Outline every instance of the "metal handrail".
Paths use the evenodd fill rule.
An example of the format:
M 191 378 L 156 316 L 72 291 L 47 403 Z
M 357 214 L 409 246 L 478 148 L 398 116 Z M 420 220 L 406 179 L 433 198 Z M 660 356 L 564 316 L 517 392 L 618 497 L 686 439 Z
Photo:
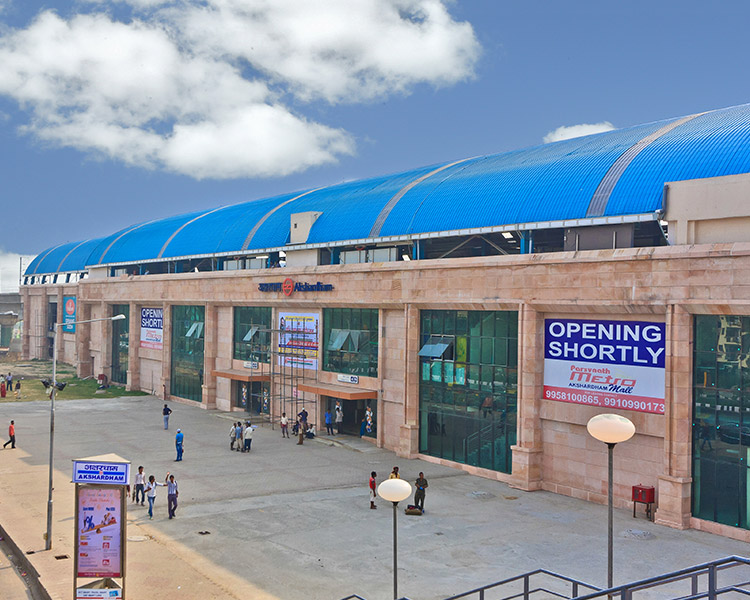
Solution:
M 568 600 L 597 600 L 605 598 L 618 598 L 622 600 L 632 600 L 635 592 L 677 582 L 689 580 L 691 585 L 690 595 L 674 597 L 673 600 L 716 600 L 724 594 L 733 593 L 750 597 L 750 581 L 736 582 L 720 587 L 717 581 L 719 572 L 741 566 L 750 566 L 750 558 L 733 555 L 671 572 L 639 580 L 607 589 L 603 589 L 581 581 L 543 569 L 539 569 L 483 586 L 447 598 L 444 600 L 457 600 L 476 596 L 477 600 L 485 600 L 485 592 L 505 585 L 522 582 L 524 590 L 505 597 L 501 600 L 513 600 L 517 599 L 530 600 L 534 594 L 541 592 Z M 531 578 L 538 575 L 550 577 L 569 584 L 571 589 L 570 597 L 543 587 L 531 587 Z M 342 600 L 366 600 L 358 595 L 350 595 Z M 699 591 L 700 577 L 705 576 L 705 591 Z M 579 596 L 580 587 L 593 591 Z
M 668 573 L 636 581 L 602 590 L 582 596 L 574 596 L 575 600 L 590 600 L 619 597 L 623 600 L 631 600 L 634 592 L 684 580 L 690 579 L 692 588 L 690 596 L 680 596 L 678 600 L 699 600 L 704 598 L 714 600 L 720 595 L 732 591 L 738 591 L 738 586 L 750 585 L 750 581 L 741 583 L 736 583 L 723 587 L 717 587 L 717 575 L 720 571 L 743 565 L 750 565 L 750 559 L 738 556 L 730 556 L 724 558 L 696 565 Z M 702 592 L 698 592 L 698 576 L 707 575 L 707 590 Z M 739 592 L 748 595 L 747 590 Z
M 467 598 L 476 594 L 479 600 L 484 600 L 484 595 L 486 591 L 505 585 L 521 581 L 524 583 L 524 591 L 508 597 L 503 600 L 510 600 L 516 598 L 522 598 L 526 600 L 534 593 L 540 591 L 560 595 L 545 588 L 535 588 L 533 591 L 530 587 L 530 579 L 536 575 L 545 575 L 571 584 L 571 598 L 578 596 L 580 586 L 592 590 L 600 590 L 601 588 L 572 578 L 543 569 L 539 569 L 521 575 L 512 577 L 458 594 L 445 599 L 446 600 L 457 600 L 463 598 Z M 565 599 L 565 596 L 559 596 Z

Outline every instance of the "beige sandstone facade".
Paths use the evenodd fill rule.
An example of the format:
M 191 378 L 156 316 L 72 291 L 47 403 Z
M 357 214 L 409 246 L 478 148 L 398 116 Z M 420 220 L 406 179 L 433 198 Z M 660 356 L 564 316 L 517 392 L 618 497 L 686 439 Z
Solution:
M 584 425 L 602 409 L 542 399 L 545 318 L 583 317 L 662 322 L 666 324 L 666 409 L 664 415 L 615 410 L 634 421 L 637 433 L 631 441 L 618 445 L 615 452 L 615 504 L 629 508 L 631 485 L 655 485 L 657 493 L 656 521 L 676 528 L 701 528 L 750 541 L 750 532 L 691 517 L 691 455 L 693 314 L 750 315 L 750 243 L 732 243 L 348 265 L 292 267 L 281 269 L 136 276 L 84 280 L 71 286 L 39 285 L 22 287 L 26 318 L 22 349 L 26 358 L 46 358 L 49 338 L 46 316 L 50 300 L 58 303 L 57 323 L 62 321 L 63 296 L 77 296 L 79 320 L 109 317 L 114 304 L 130 305 L 128 387 L 156 393 L 160 397 L 170 398 L 170 311 L 175 304 L 205 305 L 205 358 L 202 407 L 232 410 L 231 378 L 220 373 L 240 372 L 248 366 L 232 358 L 233 306 L 271 306 L 275 311 L 293 309 L 322 313 L 324 307 L 363 307 L 379 309 L 379 377 L 360 377 L 358 385 L 337 383 L 336 374 L 318 370 L 317 383 L 377 392 L 378 444 L 410 457 L 419 456 L 419 377 L 420 311 L 424 309 L 518 311 L 518 390 L 517 443 L 512 449 L 511 475 L 451 462 L 457 468 L 505 481 L 522 490 L 546 490 L 599 503 L 606 502 L 606 447 L 589 436 Z M 111 321 L 79 325 L 75 334 L 62 334 L 59 359 L 75 365 L 80 376 L 107 374 L 111 364 Z M 140 307 L 164 308 L 164 350 L 139 348 Z M 279 282 L 285 279 L 333 284 L 333 291 L 291 294 L 260 292 L 257 284 Z M 425 460 L 447 463 L 442 459 L 424 456 Z M 262 363 L 254 375 L 269 370 Z

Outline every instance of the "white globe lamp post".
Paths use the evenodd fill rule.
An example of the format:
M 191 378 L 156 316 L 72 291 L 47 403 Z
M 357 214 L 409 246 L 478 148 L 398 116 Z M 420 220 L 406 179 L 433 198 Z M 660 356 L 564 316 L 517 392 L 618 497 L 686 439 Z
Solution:
M 387 501 L 392 502 L 393 506 L 393 596 L 394 600 L 398 600 L 397 550 L 397 508 L 400 501 L 404 500 L 410 496 L 412 492 L 412 487 L 407 481 L 400 479 L 389 479 L 382 482 L 378 487 L 378 495 Z
M 622 416 L 614 414 L 600 414 L 590 419 L 587 424 L 587 429 L 590 435 L 596 439 L 607 444 L 608 450 L 608 588 L 613 588 L 613 451 L 616 444 L 630 439 L 635 434 L 635 426 L 630 420 Z

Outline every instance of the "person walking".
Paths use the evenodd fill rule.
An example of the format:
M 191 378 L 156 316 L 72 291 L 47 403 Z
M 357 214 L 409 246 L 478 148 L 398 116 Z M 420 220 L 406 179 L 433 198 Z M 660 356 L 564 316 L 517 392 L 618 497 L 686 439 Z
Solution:
M 337 400 L 335 408 L 335 421 L 338 433 L 342 435 L 343 421 L 343 410 L 340 403 Z
M 280 423 L 282 438 L 289 438 L 288 425 L 289 420 L 285 412 L 282 412 L 282 415 L 280 419 Z
M 15 449 L 15 431 L 14 420 L 11 420 L 8 430 L 9 434 L 9 439 L 3 446 L 4 449 L 8 444 L 11 444 L 11 449 Z
M 165 402 L 162 412 L 164 424 L 164 429 L 168 431 L 168 427 L 169 417 L 171 415 L 172 411 Z
M 177 501 L 178 495 L 178 485 L 173 475 L 167 474 L 167 478 L 165 482 L 168 488 L 168 507 L 169 519 L 176 517 L 176 509 L 178 505 Z
M 244 452 L 250 452 L 253 433 L 253 428 L 250 422 L 248 421 L 243 431 L 244 448 L 243 449 Z
M 133 499 L 137 505 L 139 502 L 139 498 L 140 496 L 140 504 L 144 506 L 145 498 L 145 491 L 146 483 L 144 471 L 144 467 L 139 465 L 138 471 L 135 477 L 135 486 Z
M 153 508 L 156 497 L 156 492 L 157 486 L 163 486 L 167 485 L 156 481 L 154 475 L 151 475 L 146 486 L 146 493 L 148 501 L 149 506 L 148 511 L 149 519 L 153 519 Z
M 330 410 L 326 410 L 325 415 L 325 422 L 326 426 L 327 434 L 333 436 L 335 435 L 333 431 L 333 418 L 331 413 Z
M 394 466 L 392 471 L 389 476 L 389 479 L 401 479 L 399 471 L 399 467 L 395 466 Z
M 378 509 L 375 503 L 376 495 L 377 497 L 376 490 L 376 479 L 377 475 L 375 471 L 372 471 L 369 480 L 369 489 L 370 505 L 370 509 Z
M 230 451 L 233 451 L 236 440 L 236 425 L 234 422 L 231 424 L 230 435 Z
M 176 452 L 177 454 L 176 461 L 182 461 L 182 459 L 184 448 L 184 435 L 178 427 L 175 439 Z
M 422 512 L 424 512 L 424 508 L 425 490 L 428 486 L 428 482 L 424 476 L 423 472 L 420 472 L 415 484 L 416 489 L 414 499 L 414 504 L 419 507 Z

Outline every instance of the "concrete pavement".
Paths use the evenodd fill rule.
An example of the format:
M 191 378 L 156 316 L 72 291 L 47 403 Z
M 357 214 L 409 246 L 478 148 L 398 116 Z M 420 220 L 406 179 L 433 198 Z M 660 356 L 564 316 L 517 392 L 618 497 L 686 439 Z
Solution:
M 399 516 L 399 592 L 416 600 L 433 600 L 540 567 L 601 585 L 606 579 L 606 508 L 545 492 L 523 493 L 508 486 L 424 461 L 408 461 L 353 437 L 344 446 L 308 441 L 301 447 L 266 425 L 256 431 L 250 455 L 229 451 L 229 423 L 245 414 L 208 412 L 194 406 L 170 403 L 173 410 L 169 431 L 162 430 L 161 402 L 152 396 L 58 402 L 56 421 L 55 521 L 52 553 L 44 552 L 49 403 L 0 403 L 0 424 L 16 419 L 18 450 L 0 451 L 0 522 L 29 556 L 53 598 L 72 597 L 72 558 L 54 558 L 72 552 L 73 485 L 69 483 L 72 458 L 115 452 L 162 480 L 167 470 L 175 474 L 181 488 L 176 520 L 167 520 L 166 495 L 160 487 L 154 521 L 149 521 L 144 507 L 128 505 L 128 596 L 159 592 L 166 598 L 250 598 L 291 600 L 303 597 L 335 600 L 355 592 L 371 600 L 384 600 L 391 597 L 391 507 L 381 500 L 377 511 L 368 510 L 367 479 L 373 469 L 382 481 L 396 463 L 411 483 L 422 470 L 429 481 L 424 517 Z M 747 554 L 746 544 L 701 532 L 671 530 L 631 516 L 627 511 L 616 511 L 616 584 L 732 554 Z M 179 426 L 185 434 L 185 461 L 175 464 L 174 433 Z

